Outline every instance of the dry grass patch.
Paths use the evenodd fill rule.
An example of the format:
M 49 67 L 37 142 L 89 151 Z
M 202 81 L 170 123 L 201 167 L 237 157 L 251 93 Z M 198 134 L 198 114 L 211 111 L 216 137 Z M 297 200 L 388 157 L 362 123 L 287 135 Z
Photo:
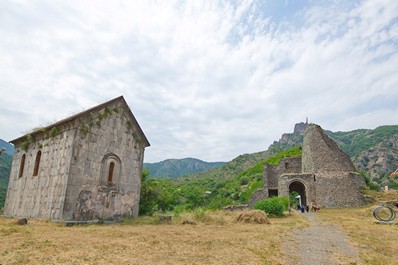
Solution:
M 372 214 L 374 208 L 380 204 L 376 203 L 375 204 L 358 208 L 348 209 L 323 209 L 318 213 L 324 221 L 334 223 L 340 224 L 345 232 L 348 234 L 352 242 L 359 252 L 361 260 L 364 264 L 378 264 L 382 265 L 389 264 L 398 264 L 398 225 L 378 224 Z M 379 201 L 398 199 L 398 192 L 394 191 L 389 192 L 376 194 Z M 398 218 L 393 221 L 398 222 Z
M 241 222 L 247 223 L 264 224 L 270 224 L 270 222 L 267 216 L 264 211 L 257 210 L 253 210 L 251 211 L 245 211 L 241 213 L 236 217 L 236 221 Z
M 131 220 L 123 224 L 105 225 L 93 225 L 66 227 L 43 220 L 29 220 L 28 226 L 17 226 L 14 219 L 0 218 L 0 264 L 279 264 L 278 260 L 282 259 L 280 248 L 283 239 L 291 229 L 304 227 L 307 222 L 298 215 L 292 215 L 286 218 L 272 219 L 272 225 L 263 225 L 242 223 L 233 221 L 240 212 L 211 212 L 204 213 L 201 220 L 195 219 L 198 225 L 192 226 L 181 225 L 181 220 L 195 217 L 193 212 L 185 216 L 173 217 L 172 223 L 162 224 L 146 224 L 146 222 L 157 222 L 156 217 Z

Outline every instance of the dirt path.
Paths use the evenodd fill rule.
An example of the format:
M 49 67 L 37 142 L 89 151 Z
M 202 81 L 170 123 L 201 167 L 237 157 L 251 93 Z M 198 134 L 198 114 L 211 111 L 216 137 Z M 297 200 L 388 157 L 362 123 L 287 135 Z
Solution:
M 326 264 L 330 265 L 337 264 L 360 264 L 359 262 L 358 253 L 353 246 L 349 243 L 348 238 L 338 225 L 332 224 L 324 224 L 320 222 L 320 217 L 313 213 L 304 213 L 303 215 L 309 220 L 309 227 L 301 230 L 295 230 L 284 246 L 284 251 L 287 257 L 286 264 L 290 265 L 309 264 L 317 264 L 315 265 Z

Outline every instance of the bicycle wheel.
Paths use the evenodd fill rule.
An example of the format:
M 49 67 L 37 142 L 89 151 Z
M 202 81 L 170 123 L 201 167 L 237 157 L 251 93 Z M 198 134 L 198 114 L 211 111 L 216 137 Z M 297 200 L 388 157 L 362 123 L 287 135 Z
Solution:
M 391 208 L 387 206 L 379 206 L 375 208 L 373 212 L 373 216 L 378 220 L 384 222 L 389 222 L 395 219 L 396 218 L 396 214 L 394 210 Z

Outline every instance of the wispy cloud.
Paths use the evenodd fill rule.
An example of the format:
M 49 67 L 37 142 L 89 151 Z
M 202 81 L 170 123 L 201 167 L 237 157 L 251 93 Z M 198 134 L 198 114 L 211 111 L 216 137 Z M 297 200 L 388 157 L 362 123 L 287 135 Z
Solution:
M 264 150 L 284 132 L 291 131 L 294 124 L 309 116 L 310 120 L 330 130 L 350 130 L 358 128 L 372 128 L 385 124 L 397 124 L 398 118 L 398 78 L 396 71 L 398 64 L 398 2 L 394 1 L 219 1 L 82 1 L 74 3 L 67 1 L 9 1 L 0 3 L 0 89 L 3 101 L 0 107 L 0 137 L 9 140 L 34 127 L 51 122 L 123 94 L 152 145 L 146 152 L 146 161 L 153 162 L 169 158 L 195 157 L 210 161 L 231 159 L 239 154 Z

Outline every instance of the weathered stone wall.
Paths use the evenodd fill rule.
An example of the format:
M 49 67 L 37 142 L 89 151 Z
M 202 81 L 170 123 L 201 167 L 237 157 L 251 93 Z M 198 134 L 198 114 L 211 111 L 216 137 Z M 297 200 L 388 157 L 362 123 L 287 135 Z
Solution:
M 259 189 L 255 191 L 252 195 L 249 200 L 248 206 L 249 208 L 253 208 L 256 202 L 257 202 L 261 200 L 265 199 L 269 197 L 268 193 L 268 189 L 262 188 L 264 189 Z
M 144 148 L 133 135 L 133 129 L 126 111 L 120 106 L 108 106 L 109 109 L 117 108 L 121 110 L 117 113 L 113 112 L 99 124 L 94 123 L 90 120 L 84 121 L 88 124 L 93 124 L 89 132 L 85 133 L 79 128 L 76 129 L 76 136 L 73 146 L 73 150 L 70 174 L 70 178 L 68 182 L 65 205 L 63 214 L 64 218 L 80 220 L 87 219 L 100 218 L 107 219 L 112 218 L 116 219 L 127 214 L 134 217 L 138 216 L 142 168 L 143 160 Z M 108 184 L 109 165 L 108 160 L 113 161 L 115 165 L 112 184 Z M 93 120 L 97 120 L 98 113 L 93 113 L 91 116 Z M 100 110 L 99 113 L 104 113 L 104 110 Z
M 329 173 L 325 173 L 316 176 L 316 202 L 319 206 L 327 208 L 342 208 L 355 207 L 360 206 L 366 204 L 362 194 L 360 192 L 361 188 L 366 186 L 364 178 L 360 175 L 355 173 L 343 172 L 330 172 Z
M 317 204 L 323 207 L 352 207 L 364 204 L 364 199 L 359 190 L 366 185 L 362 176 L 354 173 L 356 170 L 348 155 L 339 149 L 336 143 L 327 136 L 319 125 L 310 124 L 304 133 L 302 167 L 303 173 L 310 173 L 315 175 L 315 190 L 316 194 L 315 199 Z
M 324 134 L 322 129 L 319 125 L 311 124 L 310 123 L 304 133 L 302 161 L 302 167 L 303 173 L 314 173 L 331 171 L 333 172 L 338 171 L 351 172 L 355 172 L 356 170 L 347 154 L 340 150 L 336 143 Z
M 267 185 L 263 186 L 269 189 L 278 189 L 278 186 L 279 176 L 286 174 L 301 172 L 301 157 L 289 157 L 281 159 L 281 162 L 277 165 L 271 165 L 265 164 L 264 167 L 264 183 Z
M 305 192 L 306 200 L 307 204 L 315 199 L 315 193 L 314 178 L 312 174 L 305 174 L 289 173 L 291 174 L 287 174 L 280 176 L 278 186 L 279 196 L 284 196 L 288 198 L 289 198 L 289 188 L 291 184 L 295 182 L 299 182 L 303 184 L 305 187 Z
M 22 141 L 15 144 L 15 149 L 4 211 L 5 216 L 26 217 L 40 217 L 56 219 L 61 218 L 63 205 L 65 198 L 65 190 L 69 171 L 69 167 L 72 150 L 72 146 L 74 135 L 74 131 L 70 129 L 70 124 L 65 124 L 56 130 L 60 132 L 51 136 L 45 136 L 44 132 L 35 136 L 34 142 L 27 145 L 24 151 Z M 36 157 L 39 151 L 41 151 L 41 157 L 37 176 L 33 176 Z M 19 178 L 20 165 L 23 154 L 25 154 L 25 164 L 22 176 Z
M 111 218 L 118 220 L 125 215 L 138 216 L 144 148 L 149 144 L 131 113 L 123 98 L 121 97 L 56 123 L 50 131 L 36 131 L 32 134 L 14 140 L 15 151 L 4 212 L 5 216 L 26 217 L 41 217 L 55 219 L 75 219 L 80 220 L 100 218 L 106 219 Z M 38 173 L 35 177 L 33 173 L 37 154 L 40 150 L 41 155 Z M 22 177 L 19 177 L 21 159 L 24 154 L 26 158 Z

